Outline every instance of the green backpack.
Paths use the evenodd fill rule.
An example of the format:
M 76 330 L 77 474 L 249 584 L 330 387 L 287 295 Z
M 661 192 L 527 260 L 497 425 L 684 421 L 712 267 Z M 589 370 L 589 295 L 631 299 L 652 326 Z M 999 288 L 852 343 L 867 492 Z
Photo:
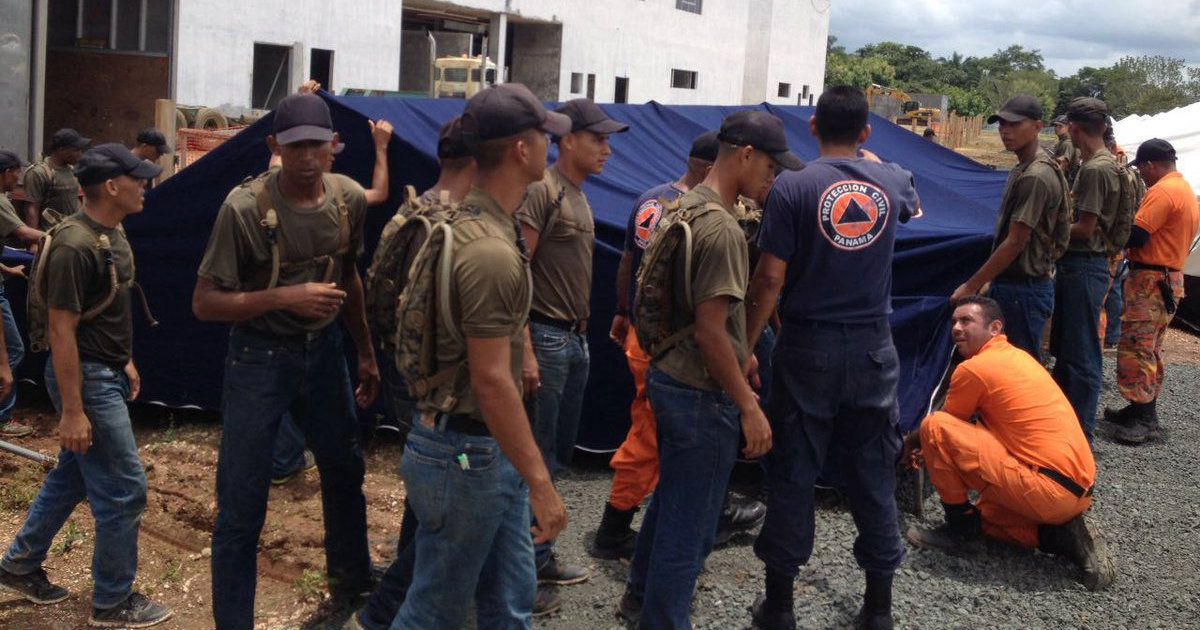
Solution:
M 477 209 L 455 202 L 427 216 L 430 222 L 427 234 L 411 261 L 406 282 L 399 294 L 395 309 L 396 326 L 393 343 L 397 370 L 407 385 L 411 395 L 441 412 L 451 412 L 457 404 L 455 384 L 468 377 L 464 335 L 457 324 L 452 288 L 456 237 L 465 242 L 488 236 L 501 236 L 490 223 L 482 219 Z M 439 318 L 446 318 L 448 335 L 464 349 L 462 360 L 442 369 L 437 356 L 438 346 Z M 532 299 L 532 277 L 527 261 L 525 267 L 529 299 L 523 311 L 528 312 Z M 401 231 L 415 223 L 409 220 Z
M 54 238 L 68 230 L 84 230 L 95 243 L 93 251 L 97 267 L 109 278 L 109 291 L 103 299 L 80 314 L 80 323 L 92 320 L 106 310 L 113 302 L 121 290 L 136 289 L 141 301 L 143 310 L 151 327 L 157 326 L 158 322 L 151 313 L 144 294 L 135 280 L 137 270 L 134 265 L 130 279 L 124 282 L 119 281 L 117 268 L 114 263 L 109 235 L 99 233 L 86 223 L 74 217 L 63 218 L 55 213 L 43 213 L 43 217 L 52 222 L 51 226 L 40 239 L 38 253 L 32 263 L 32 270 L 28 286 L 27 307 L 27 321 L 31 352 L 44 352 L 49 350 L 48 333 L 48 307 L 46 297 L 49 287 L 44 262 L 54 246 Z
M 695 332 L 694 311 L 680 312 L 676 307 L 676 295 L 682 294 L 684 304 L 693 304 L 692 272 L 693 240 L 691 226 L 695 219 L 713 211 L 726 211 L 719 203 L 708 202 L 682 208 L 677 200 L 664 204 L 663 216 L 653 231 L 637 272 L 637 285 L 634 300 L 634 313 L 637 324 L 635 328 L 639 344 L 654 360 Z M 682 275 L 683 287 L 676 287 L 676 270 L 681 263 L 685 271 Z
M 436 203 L 430 204 L 423 203 L 412 185 L 406 187 L 406 200 L 384 227 L 366 275 L 365 286 L 365 308 L 367 321 L 375 348 L 387 356 L 394 354 L 393 342 L 395 337 L 397 305 L 398 299 L 408 280 L 408 272 L 418 251 L 430 234 L 433 220 L 440 214 L 453 208 L 448 191 L 442 191 Z
M 1144 194 L 1144 185 L 1140 186 L 1141 180 L 1137 172 L 1113 159 L 1117 171 L 1120 184 L 1120 190 L 1118 207 L 1112 223 L 1107 231 L 1100 228 L 1100 236 L 1109 257 L 1117 255 L 1125 246 L 1130 235 L 1134 217 L 1140 204 L 1141 198 Z

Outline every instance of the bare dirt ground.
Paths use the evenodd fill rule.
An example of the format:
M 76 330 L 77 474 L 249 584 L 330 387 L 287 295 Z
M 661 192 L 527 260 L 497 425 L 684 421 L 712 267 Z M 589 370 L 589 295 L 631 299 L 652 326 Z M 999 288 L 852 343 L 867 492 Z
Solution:
M 147 508 L 142 522 L 137 590 L 174 609 L 174 617 L 160 627 L 166 629 L 212 628 L 210 561 L 211 531 L 216 518 L 215 475 L 221 423 L 216 415 L 139 408 L 134 424 L 149 487 Z M 260 628 L 294 628 L 317 623 L 326 615 L 328 593 L 324 579 L 323 531 L 317 471 L 311 472 L 271 491 L 269 511 L 260 546 L 256 626 Z M 52 580 L 70 590 L 73 597 L 59 605 L 35 606 L 7 593 L 0 593 L 0 628 L 87 628 L 91 592 L 90 567 L 95 523 L 85 503 L 78 507 L 57 538 L 45 566 Z M 383 564 L 391 559 L 402 513 L 403 487 L 395 473 L 401 452 L 394 444 L 376 443 L 368 454 L 365 488 L 372 552 L 375 560 Z M 0 456 L 0 545 L 6 546 L 16 535 L 45 474 L 37 464 L 4 453 Z M 23 446 L 52 455 L 58 451 L 56 419 L 48 407 L 25 407 L 16 415 L 38 428 L 33 436 L 14 440 Z

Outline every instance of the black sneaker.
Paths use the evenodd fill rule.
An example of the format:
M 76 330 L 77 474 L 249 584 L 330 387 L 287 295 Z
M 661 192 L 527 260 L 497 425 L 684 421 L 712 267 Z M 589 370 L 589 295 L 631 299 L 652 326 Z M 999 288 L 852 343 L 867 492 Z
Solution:
M 70 594 L 67 590 L 49 582 L 45 570 L 40 568 L 28 574 L 19 575 L 0 568 L 0 588 L 21 595 L 34 604 L 45 605 L 60 602 L 68 598 Z
M 297 477 L 316 467 L 316 463 L 314 454 L 306 448 L 303 452 L 302 463 L 301 467 L 294 471 L 277 477 L 272 477 L 271 484 L 277 486 L 286 484 Z
M 741 502 L 730 499 L 724 506 L 718 522 L 718 528 L 714 538 L 714 546 L 719 546 L 728 542 L 734 534 L 752 530 L 762 524 L 766 515 L 766 506 L 761 502 L 753 500 Z
M 768 611 L 765 606 L 765 595 L 760 594 L 750 608 L 752 619 L 752 626 L 758 630 L 796 630 L 797 626 L 793 610 L 781 611 Z
M 577 565 L 563 564 L 558 563 L 556 555 L 551 551 L 549 558 L 537 571 L 537 581 L 539 585 L 557 585 L 561 586 L 578 584 L 587 581 L 590 577 L 590 572 L 585 568 Z
M 164 622 L 172 616 L 173 610 L 152 602 L 140 593 L 134 592 L 125 600 L 112 608 L 104 609 L 94 608 L 88 624 L 95 627 L 136 628 L 149 627 Z
M 643 605 L 643 601 L 626 588 L 618 603 L 616 613 L 618 617 L 624 619 L 632 626 L 636 627 L 639 623 Z
M 554 613 L 560 610 L 563 604 L 562 600 L 555 589 L 547 587 L 538 587 L 533 605 L 532 614 L 533 617 L 543 617 Z

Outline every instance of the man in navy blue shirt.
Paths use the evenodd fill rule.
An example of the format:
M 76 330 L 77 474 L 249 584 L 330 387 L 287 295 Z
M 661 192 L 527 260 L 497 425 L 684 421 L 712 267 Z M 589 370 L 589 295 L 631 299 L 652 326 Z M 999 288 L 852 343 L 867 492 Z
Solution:
M 760 629 L 795 628 L 793 608 L 794 579 L 811 554 L 814 537 L 813 487 L 827 452 L 837 458 L 859 535 L 854 546 L 855 557 L 866 573 L 866 593 L 857 626 L 870 629 L 891 628 L 891 586 L 893 573 L 906 555 L 898 529 L 895 499 L 895 463 L 901 447 L 897 424 L 898 359 L 888 322 L 896 225 L 920 212 L 911 174 L 896 166 L 859 158 L 859 147 L 869 138 L 868 107 L 862 91 L 849 87 L 832 87 L 820 97 L 809 128 L 820 144 L 821 157 L 801 172 L 781 174 L 766 205 L 759 243 L 761 254 L 747 297 L 747 326 L 752 347 L 779 298 L 782 326 L 773 359 L 773 385 L 765 405 L 775 442 L 767 457 L 769 511 L 754 550 L 766 566 L 766 593 L 753 607 L 754 622 Z

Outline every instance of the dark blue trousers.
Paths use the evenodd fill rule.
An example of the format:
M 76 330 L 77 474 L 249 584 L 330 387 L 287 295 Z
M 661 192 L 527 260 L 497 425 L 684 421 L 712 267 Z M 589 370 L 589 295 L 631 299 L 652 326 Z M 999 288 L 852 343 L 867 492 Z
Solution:
M 872 324 L 855 325 L 818 322 L 784 322 L 773 357 L 773 382 L 765 409 L 773 431 L 773 447 L 767 456 L 768 506 L 766 520 L 754 547 L 756 555 L 772 570 L 795 577 L 811 555 L 814 539 L 814 484 L 828 454 L 837 458 L 845 483 L 845 490 L 858 532 L 853 551 L 860 566 L 870 573 L 890 573 L 902 563 L 906 552 L 900 538 L 895 500 L 896 466 L 901 446 L 897 424 L 898 357 L 886 317 Z

